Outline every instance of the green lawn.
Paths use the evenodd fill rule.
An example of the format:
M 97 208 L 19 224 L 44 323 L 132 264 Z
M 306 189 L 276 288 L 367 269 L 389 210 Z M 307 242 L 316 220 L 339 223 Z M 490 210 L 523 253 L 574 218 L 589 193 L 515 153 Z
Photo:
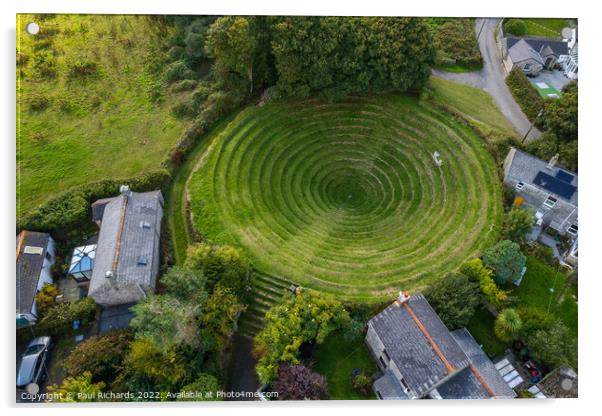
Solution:
M 473 257 L 496 238 L 501 214 L 500 186 L 493 160 L 479 137 L 470 129 L 457 123 L 450 116 L 408 96 L 380 96 L 335 103 L 308 101 L 277 102 L 261 107 L 251 106 L 242 111 L 220 134 L 202 166 L 192 176 L 188 186 L 195 228 L 211 242 L 232 244 L 243 248 L 256 269 L 269 275 L 282 276 L 307 287 L 334 293 L 345 299 L 360 301 L 390 298 L 402 287 L 406 290 L 421 288 Z M 439 168 L 431 158 L 435 150 L 441 154 L 443 165 Z
M 481 69 L 482 69 L 482 65 L 478 66 L 469 66 L 457 64 L 452 64 L 454 65 L 436 65 L 435 68 L 436 69 L 443 71 L 457 73 L 464 73 L 477 71 Z
M 507 133 L 511 135 L 516 134 L 513 128 L 504 115 L 500 112 L 492 98 L 487 92 L 473 87 L 435 77 L 431 77 L 428 87 L 432 93 L 435 101 L 450 107 L 459 113 L 474 121 Z
M 552 37 L 561 38 L 561 30 L 566 27 L 570 27 L 572 23 L 570 19 L 562 18 L 523 18 L 527 28 L 526 36 L 533 36 Z
M 527 271 L 519 287 L 512 290 L 512 296 L 518 297 L 518 305 L 525 305 L 537 307 L 549 312 L 551 315 L 561 319 L 567 326 L 573 335 L 577 336 L 578 329 L 577 314 L 577 304 L 573 295 L 575 295 L 575 289 L 568 285 L 566 275 L 561 269 L 557 270 L 551 267 L 534 257 L 528 255 L 527 260 Z
M 499 340 L 495 335 L 493 331 L 493 327 L 495 318 L 487 309 L 479 308 L 471 319 L 467 327 L 469 331 L 475 339 L 482 347 L 486 354 L 493 358 L 502 354 L 510 345 Z
M 354 342 L 345 341 L 340 334 L 331 334 L 318 349 L 314 355 L 315 363 L 313 370 L 320 374 L 324 375 L 327 379 L 331 399 L 340 400 L 358 400 L 375 399 L 374 396 L 367 397 L 359 394 L 352 388 L 352 375 L 354 370 L 358 368 L 367 375 L 375 374 L 378 370 L 369 353 L 362 338 Z
M 18 59 L 17 74 L 17 213 L 26 213 L 61 191 L 89 182 L 114 177 L 128 177 L 158 168 L 180 137 L 184 129 L 183 123 L 172 116 L 170 108 L 178 98 L 165 94 L 161 73 L 165 64 L 167 42 L 172 32 L 170 27 L 148 16 L 66 15 L 44 17 L 18 15 L 17 38 Z M 35 36 L 26 33 L 23 26 L 30 21 L 38 21 L 42 30 Z

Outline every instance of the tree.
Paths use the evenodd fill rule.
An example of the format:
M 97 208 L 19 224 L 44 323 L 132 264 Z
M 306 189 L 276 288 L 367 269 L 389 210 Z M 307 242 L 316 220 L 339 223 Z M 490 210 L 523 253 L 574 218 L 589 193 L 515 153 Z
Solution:
M 42 317 L 46 314 L 48 310 L 56 304 L 56 298 L 60 293 L 58 289 L 55 285 L 46 283 L 43 286 L 42 290 L 37 293 L 35 297 L 35 302 L 38 316 Z
M 560 320 L 556 320 L 546 328 L 536 330 L 531 338 L 526 341 L 532 354 L 535 359 L 550 365 L 554 367 L 567 366 L 571 365 L 576 359 L 576 345 L 571 339 L 568 328 Z
M 47 387 L 50 393 L 57 395 L 58 399 L 55 401 L 62 402 L 90 402 L 99 401 L 99 395 L 105 387 L 105 382 L 92 383 L 92 374 L 89 372 L 85 372 L 81 375 L 76 377 L 68 377 L 64 379 L 59 387 L 54 385 Z
M 527 31 L 526 23 L 521 19 L 508 19 L 504 24 L 504 30 L 509 33 L 515 36 L 525 36 Z
M 300 347 L 305 343 L 321 344 L 332 331 L 345 327 L 350 321 L 349 315 L 340 302 L 330 295 L 310 290 L 303 290 L 284 299 L 282 303 L 273 307 L 266 313 L 264 329 L 254 339 L 254 354 L 259 358 L 256 369 L 262 383 L 268 382 L 276 376 L 278 365 L 282 363 L 299 364 Z
M 35 329 L 40 333 L 45 333 L 51 335 L 57 335 L 62 334 L 72 326 L 74 320 L 80 320 L 83 325 L 87 325 L 94 317 L 97 307 L 92 298 L 86 297 L 74 302 L 56 303 L 46 311 L 45 315 L 38 322 Z
M 234 74 L 241 78 L 246 78 L 248 86 L 249 92 L 253 93 L 253 65 L 256 52 L 257 41 L 254 34 L 251 29 L 251 25 L 248 18 L 243 16 L 226 16 L 218 19 L 211 25 L 207 33 L 205 48 L 209 56 L 214 59 L 214 69 L 222 75 Z
M 518 313 L 513 309 L 508 308 L 500 312 L 495 321 L 494 326 L 494 332 L 499 339 L 505 342 L 516 340 L 522 327 L 522 322 Z
M 532 208 L 524 209 L 518 206 L 513 206 L 511 210 L 505 215 L 502 231 L 503 238 L 509 240 L 522 244 L 526 239 L 527 235 L 531 232 L 534 219 L 534 214 Z
M 476 258 L 465 263 L 460 267 L 460 272 L 466 276 L 473 282 L 478 282 L 484 302 L 489 304 L 497 308 L 503 307 L 508 301 L 508 292 L 504 290 L 499 289 L 492 277 L 493 271 L 485 267 L 480 259 Z
M 244 308 L 230 288 L 225 288 L 218 284 L 213 292 L 204 305 L 200 319 L 202 328 L 214 337 L 217 349 L 221 351 L 230 336 L 236 329 L 237 318 Z
M 423 18 L 351 17 L 296 17 L 274 17 L 272 46 L 278 77 L 278 90 L 284 96 L 304 97 L 315 94 L 328 99 L 339 99 L 352 93 L 380 92 L 390 90 L 403 92 L 424 86 L 430 75 L 430 67 L 434 64 L 435 54 L 431 32 Z
M 154 295 L 144 299 L 130 309 L 135 313 L 130 325 L 136 330 L 136 338 L 143 338 L 152 341 L 161 351 L 165 352 L 180 344 L 195 347 L 200 347 L 200 339 L 198 333 L 196 321 L 199 306 L 184 302 L 168 295 Z
M 91 373 L 93 382 L 103 381 L 108 385 L 114 380 L 121 368 L 126 355 L 128 354 L 133 337 L 132 331 L 128 330 L 115 330 L 99 336 L 93 336 L 78 344 L 64 362 L 64 367 L 68 376 L 75 377 L 87 373 Z
M 488 248 L 483 255 L 483 264 L 494 271 L 497 284 L 503 284 L 511 282 L 517 282 L 521 277 L 523 269 L 526 263 L 526 256 L 521 252 L 518 244 L 508 240 L 502 240 L 492 247 Z
M 430 286 L 424 293 L 424 295 L 446 326 L 451 330 L 466 326 L 473 315 L 479 302 L 479 288 L 478 284 L 472 281 L 466 276 L 462 274 L 448 274 L 434 285 Z
M 325 377 L 312 371 L 303 365 L 281 364 L 278 369 L 278 377 L 275 388 L 278 393 L 279 400 L 319 400 L 328 398 L 328 392 L 327 383 Z
M 127 375 L 129 383 L 140 386 L 146 390 L 173 391 L 177 391 L 182 382 L 187 375 L 188 367 L 188 363 L 173 348 L 165 352 L 161 351 L 150 339 L 137 339 L 132 342 L 130 351 L 124 361 L 124 367 L 123 372 Z
M 181 390 L 181 397 L 178 398 L 179 401 L 219 401 L 224 400 L 217 393 L 222 389 L 218 381 L 213 375 L 202 373 L 197 377 L 196 381 L 185 386 Z
M 249 277 L 251 273 L 251 269 L 248 261 L 244 258 L 239 250 L 230 246 L 214 246 L 202 243 L 190 246 L 187 251 L 185 266 L 191 269 L 202 271 L 207 280 L 206 289 L 210 294 L 218 283 L 223 287 L 232 289 L 239 299 L 243 299 L 246 293 L 249 283 Z
M 205 292 L 206 279 L 202 271 L 185 267 L 173 266 L 161 277 L 161 283 L 165 286 L 166 292 L 175 298 L 181 301 L 191 301 L 196 304 L 203 304 L 207 295 Z
M 527 340 L 533 337 L 536 331 L 549 328 L 553 322 L 553 320 L 546 312 L 546 311 L 540 308 L 529 306 L 520 306 L 517 310 L 522 322 L 521 334 L 521 338 Z
M 573 82 L 566 86 L 563 93 L 560 98 L 546 100 L 544 111 L 542 115 L 542 125 L 544 130 L 553 132 L 561 141 L 566 142 L 578 139 L 578 91 L 576 82 Z

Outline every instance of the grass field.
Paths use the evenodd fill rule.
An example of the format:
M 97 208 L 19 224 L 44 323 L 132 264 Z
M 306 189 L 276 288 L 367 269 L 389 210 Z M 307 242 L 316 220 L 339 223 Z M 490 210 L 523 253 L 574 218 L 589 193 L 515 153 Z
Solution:
M 545 311 L 549 311 L 551 315 L 560 319 L 566 324 L 572 335 L 576 337 L 578 332 L 577 310 L 576 293 L 575 289 L 568 284 L 566 275 L 561 269 L 557 270 L 551 267 L 534 257 L 528 255 L 527 260 L 527 271 L 519 287 L 512 291 L 512 295 L 519 299 L 519 305 L 525 305 L 537 307 Z
M 184 128 L 183 123 L 172 116 L 170 109 L 177 97 L 165 95 L 161 75 L 165 53 L 163 49 L 171 33 L 170 28 L 146 16 L 58 15 L 41 19 L 35 16 L 19 15 L 18 19 L 17 152 L 17 187 L 18 213 L 27 212 L 57 193 L 74 186 L 101 179 L 132 176 L 157 168 L 178 140 Z M 33 36 L 26 33 L 23 27 L 30 21 L 38 21 L 41 31 Z
M 490 128 L 492 127 L 500 131 L 505 132 L 511 135 L 515 133 L 513 128 L 507 119 L 500 111 L 495 104 L 492 97 L 485 91 L 469 86 L 435 77 L 431 77 L 429 83 L 428 88 L 431 92 L 435 101 L 450 107 L 466 117 Z
M 482 346 L 484 351 L 492 358 L 499 356 L 504 353 L 505 350 L 510 347 L 510 343 L 504 343 L 497 338 L 493 330 L 495 318 L 487 309 L 479 308 L 466 327 L 478 343 Z
M 535 36 L 548 37 L 561 38 L 561 30 L 566 27 L 570 27 L 572 23 L 570 19 L 560 18 L 524 18 L 527 30 L 526 36 Z
M 330 398 L 336 400 L 358 400 L 375 399 L 374 395 L 371 397 L 362 396 L 353 389 L 352 382 L 353 373 L 355 369 L 359 369 L 367 375 L 371 375 L 377 372 L 377 368 L 370 355 L 364 343 L 363 337 L 354 342 L 345 341 L 340 334 L 336 333 L 329 336 L 322 345 L 319 346 L 314 356 L 315 364 L 312 369 L 318 373 L 324 375 L 327 379 Z
M 331 104 L 312 102 L 274 103 L 262 108 L 248 107 L 226 127 L 201 168 L 193 174 L 188 187 L 195 228 L 211 242 L 237 245 L 243 248 L 256 268 L 266 274 L 285 277 L 304 286 L 339 294 L 344 299 L 371 300 L 390 296 L 399 290 L 421 288 L 458 266 L 496 238 L 501 216 L 500 188 L 493 160 L 481 140 L 469 128 L 459 125 L 450 117 L 410 97 L 388 96 Z M 438 168 L 431 157 L 437 150 L 444 164 Z

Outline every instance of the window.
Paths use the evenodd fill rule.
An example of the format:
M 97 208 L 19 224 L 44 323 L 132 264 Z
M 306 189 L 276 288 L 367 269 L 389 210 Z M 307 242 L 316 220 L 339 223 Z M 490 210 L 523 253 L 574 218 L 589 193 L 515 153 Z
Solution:
M 516 185 L 516 190 L 520 190 L 519 191 L 523 189 L 524 185 L 525 184 L 521 181 L 519 181 Z
M 52 257 L 50 253 L 48 252 L 46 252 L 45 256 L 48 261 L 51 261 L 52 259 Z
M 578 232 L 578 226 L 574 224 L 572 224 L 567 230 L 568 233 L 574 236 L 576 236 Z
M 383 354 L 384 354 L 387 360 L 387 362 L 391 361 L 391 359 L 386 350 L 383 350 Z
M 150 223 L 145 221 L 141 221 L 140 223 L 140 227 L 144 229 L 149 229 L 151 228 L 151 224 Z
M 549 208 L 553 208 L 555 205 L 557 201 L 557 200 L 555 197 L 549 196 L 545 202 L 544 203 L 545 206 Z
M 383 359 L 382 357 L 383 356 L 379 357 L 379 361 L 380 361 L 382 367 L 385 368 L 387 367 L 387 365 Z
M 406 393 L 410 391 L 410 388 L 407 382 L 402 378 L 401 377 L 400 381 Z
M 140 266 L 146 266 L 147 264 L 147 258 L 144 256 L 140 256 L 138 259 L 137 265 Z

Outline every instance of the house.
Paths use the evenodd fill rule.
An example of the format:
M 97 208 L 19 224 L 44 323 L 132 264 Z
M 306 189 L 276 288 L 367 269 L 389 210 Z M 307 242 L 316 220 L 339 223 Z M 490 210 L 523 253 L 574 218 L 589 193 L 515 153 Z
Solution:
M 55 261 L 55 244 L 50 234 L 23 230 L 16 238 L 16 316 L 17 328 L 35 324 L 38 318 L 35 298 L 37 293 L 42 290 L 45 283 L 52 284 L 53 280 L 51 274 L 51 269 Z
M 556 369 L 547 375 L 537 384 L 533 390 L 529 389 L 532 394 L 536 391 L 540 392 L 534 394 L 536 398 L 578 398 L 578 375 L 571 367 L 565 367 Z
M 422 398 L 443 399 L 468 399 L 513 398 L 517 395 L 508 385 L 471 335 L 465 328 L 450 332 L 422 294 L 409 295 L 401 294 L 397 300 L 369 321 L 365 342 L 383 375 L 374 382 L 373 389 L 380 400 L 418 399 Z
M 578 175 L 557 165 L 558 154 L 548 162 L 544 161 L 517 149 L 511 148 L 504 162 L 504 183 L 515 191 L 516 195 L 522 199 L 523 205 L 534 209 L 536 220 L 534 234 L 536 238 L 543 228 L 550 227 L 561 235 L 566 235 L 576 240 L 578 233 Z
M 164 201 L 160 191 L 140 193 L 133 192 L 124 184 L 120 189 L 120 195 L 113 198 L 105 198 L 92 204 L 93 218 L 100 228 L 88 293 L 98 304 L 106 308 L 135 303 L 148 294 L 154 292 L 160 261 L 160 235 Z
M 569 54 L 562 57 L 558 61 L 562 66 L 564 74 L 567 78 L 574 80 L 578 79 L 578 32 L 577 28 L 571 28 L 571 36 L 565 40 L 567 43 Z
M 568 42 L 537 38 L 506 37 L 502 39 L 502 58 L 505 67 L 508 73 L 514 68 L 521 68 L 526 75 L 536 76 L 544 69 L 553 69 L 559 61 L 564 61 L 569 55 Z

